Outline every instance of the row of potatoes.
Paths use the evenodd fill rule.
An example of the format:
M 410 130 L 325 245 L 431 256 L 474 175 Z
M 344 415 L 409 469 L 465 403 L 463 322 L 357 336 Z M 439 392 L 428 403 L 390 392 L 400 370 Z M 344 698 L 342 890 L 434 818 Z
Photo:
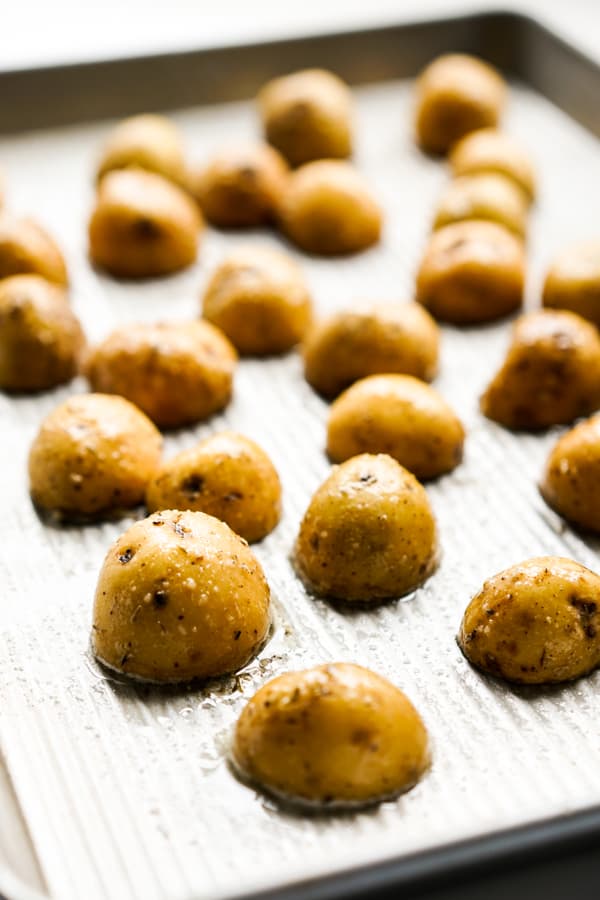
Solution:
M 47 389 L 84 371 L 94 393 L 73 397 L 45 418 L 29 454 L 32 502 L 44 513 L 81 522 L 100 519 L 145 503 L 150 515 L 129 528 L 109 551 L 98 580 L 91 642 L 101 663 L 128 676 L 164 683 L 214 677 L 238 671 L 269 639 L 270 587 L 248 543 L 263 539 L 277 524 L 281 511 L 281 484 L 272 462 L 261 448 L 241 434 L 218 433 L 163 464 L 160 431 L 204 420 L 229 402 L 238 354 L 282 354 L 302 342 L 306 380 L 330 401 L 326 452 L 338 465 L 314 495 L 300 525 L 293 558 L 297 573 L 313 593 L 348 603 L 374 603 L 411 592 L 435 572 L 439 557 L 436 523 L 422 481 L 437 477 L 461 463 L 465 435 L 462 424 L 444 399 L 426 383 L 437 375 L 440 333 L 433 317 L 458 324 L 491 321 L 521 307 L 527 210 L 535 195 L 535 173 L 526 152 L 497 128 L 506 90 L 500 76 L 478 59 L 454 55 L 438 59 L 422 74 L 417 91 L 416 133 L 423 150 L 449 154 L 455 179 L 440 200 L 432 237 L 416 278 L 416 303 L 355 308 L 313 323 L 311 298 L 300 267 L 282 251 L 239 247 L 212 274 L 202 301 L 202 319 L 192 323 L 147 325 L 118 329 L 91 351 L 68 303 L 66 266 L 56 245 L 35 223 L 0 214 L 0 387 L 10 392 Z M 189 167 L 179 132 L 163 117 L 141 115 L 117 127 L 99 161 L 97 198 L 88 229 L 93 264 L 118 277 L 148 277 L 175 271 L 196 259 L 203 216 L 220 228 L 273 223 L 307 253 L 353 253 L 379 240 L 382 211 L 347 158 L 353 150 L 352 101 L 348 87 L 330 73 L 313 70 L 274 80 L 258 96 L 266 143 L 221 154 L 200 170 Z M 399 689 L 371 671 L 351 664 L 332 664 L 281 676 L 266 684 L 244 708 L 234 735 L 231 757 L 241 775 L 280 797 L 332 806 L 378 802 L 412 786 L 430 764 L 427 733 L 420 716 Z M 600 664 L 596 619 L 600 578 L 571 560 L 539 557 L 491 578 L 467 608 L 458 635 L 459 646 L 475 666 L 509 681 L 535 683 L 567 681 Z M 544 310 L 520 318 L 505 362 L 481 400 L 482 412 L 512 429 L 538 429 L 569 422 L 600 407 L 600 340 L 593 323 L 600 323 L 600 266 L 597 246 L 570 250 L 553 265 L 544 285 Z M 549 458 L 541 493 L 553 507 L 577 525 L 600 530 L 597 474 L 600 468 L 600 419 L 592 418 L 561 438 Z

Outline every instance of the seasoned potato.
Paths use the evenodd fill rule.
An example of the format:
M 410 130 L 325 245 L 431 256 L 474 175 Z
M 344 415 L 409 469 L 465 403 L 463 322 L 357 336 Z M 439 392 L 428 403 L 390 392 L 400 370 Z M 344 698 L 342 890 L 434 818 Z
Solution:
M 369 375 L 381 373 L 401 373 L 413 375 L 427 381 L 433 379 L 437 372 L 439 351 L 439 330 L 431 316 L 417 303 L 379 303 L 336 313 L 316 324 L 308 333 L 303 348 L 305 378 L 323 397 L 332 398 L 359 379 Z
M 279 521 L 281 513 L 281 485 L 276 471 L 265 451 L 250 439 L 234 432 L 221 432 L 178 454 L 162 466 L 148 486 L 146 500 L 149 511 L 164 509 L 189 509 L 203 512 L 224 521 L 238 534 L 250 542 L 259 541 L 272 531 Z
M 511 341 L 505 361 L 481 398 L 481 411 L 488 417 L 511 429 L 520 430 L 540 430 L 554 425 L 570 423 L 579 416 L 588 414 L 600 407 L 600 338 L 594 326 L 574 313 L 560 311 L 540 310 L 522 316 L 515 324 Z
M 470 220 L 480 220 L 491 221 L 503 226 L 521 238 L 525 237 L 527 226 L 528 205 L 525 194 L 514 182 L 503 175 L 494 173 L 478 173 L 458 177 L 447 185 L 438 203 L 433 228 L 437 229 L 455 222 Z
M 371 376 L 358 381 L 340 395 L 331 407 L 327 428 L 327 451 L 332 462 L 341 462 L 362 453 L 385 453 L 392 457 L 421 480 L 434 478 L 455 468 L 462 459 L 465 430 L 453 410 L 433 388 L 416 378 L 405 375 L 390 374 Z
M 314 495 L 302 521 L 295 549 L 295 561 L 299 574 L 317 594 L 345 601 L 375 601 L 402 596 L 422 584 L 437 567 L 437 541 L 435 521 L 425 490 L 413 476 L 389 456 L 364 454 L 353 458 L 336 467 Z
M 131 168 L 137 168 L 153 172 L 180 185 L 186 185 L 186 163 L 183 141 L 178 128 L 172 121 L 162 115 L 148 114 L 140 114 L 123 120 L 114 128 L 105 145 L 98 164 L 97 175 L 99 180 L 109 171 Z
M 86 374 L 94 390 L 120 394 L 135 403 L 161 428 L 176 428 L 203 420 L 226 406 L 231 397 L 236 358 L 235 350 L 225 336 L 208 322 L 195 322 L 124 325 L 112 332 L 89 356 L 86 367 Z
M 258 97 L 258 104 L 266 139 L 282 153 L 293 166 L 324 158 L 345 158 L 352 154 L 353 111 L 351 94 L 347 85 L 332 72 L 318 69 L 309 69 L 271 80 L 261 90 Z
M 279 209 L 280 224 L 287 237 L 305 251 L 320 255 L 339 255 L 353 253 L 363 250 L 379 241 L 382 227 L 382 212 L 361 175 L 348 163 L 332 160 L 324 160 L 304 165 L 290 176 Z
M 547 274 L 543 289 L 543 303 L 545 307 L 564 309 L 577 313 L 600 327 L 600 240 L 585 242 L 567 247 L 555 260 Z
M 456 141 L 474 130 L 497 125 L 504 108 L 506 96 L 506 83 L 494 68 L 477 58 L 461 54 L 447 54 L 439 57 L 426 67 L 417 81 L 416 114 L 415 128 L 418 141 L 425 151 L 444 155 Z
M 85 340 L 79 321 L 70 308 L 65 290 L 37 275 L 17 275 L 0 281 L 0 390 L 29 392 L 45 390 L 70 381 L 77 372 Z
M 162 511 L 136 523 L 123 534 L 109 550 L 100 573 L 95 596 L 92 637 L 93 650 L 98 660 L 110 668 L 139 679 L 167 683 L 209 678 L 236 672 L 258 652 L 267 635 L 270 624 L 270 591 L 261 566 L 245 542 L 224 523 L 201 512 L 187 511 Z
M 116 277 L 129 278 L 142 278 L 166 275 L 187 267 L 195 261 L 198 247 L 198 235 L 203 222 L 194 201 L 181 189 L 161 176 L 141 169 L 124 169 L 109 172 L 100 182 L 96 203 L 89 224 L 89 252 L 92 263 Z
M 272 248 L 247 246 L 236 249 L 220 264 L 209 281 L 203 299 L 203 316 L 226 334 L 241 354 L 263 355 L 283 353 L 289 350 L 301 340 L 311 320 L 312 304 L 308 286 L 300 268 L 290 256 Z
M 162 439 L 155 427 L 139 409 L 121 397 L 98 394 L 74 396 L 59 406 L 44 419 L 29 453 L 29 476 L 31 497 L 37 508 L 65 520 L 88 520 L 104 518 L 142 503 L 147 483 L 155 473 L 160 463 Z
M 541 494 L 551 507 L 570 522 L 584 529 L 600 533 L 600 416 L 595 416 L 590 419 L 582 422 L 560 438 L 552 450 L 547 461 L 540 486 Z
M 317 804 L 332 808 L 376 803 L 410 789 L 427 769 L 430 761 L 427 731 L 418 713 L 402 691 L 378 674 L 355 664 L 332 663 L 299 672 L 289 672 L 269 681 L 248 702 L 237 723 L 232 748 L 232 762 L 243 778 L 258 785 L 277 798 L 302 804 Z
M 65 262 L 60 250 L 48 233 L 31 218 L 18 218 L 3 211 L 0 215 L 0 279 L 19 274 L 38 274 L 47 280 L 65 286 L 69 283 Z
M 469 175 L 479 173 L 498 173 L 510 179 L 521 188 L 530 203 L 536 196 L 536 175 L 534 166 L 528 152 L 512 137 L 494 128 L 483 128 L 468 134 L 453 146 L 449 159 L 451 168 L 455 176 Z
M 251 144 L 233 147 L 223 150 L 193 176 L 193 192 L 207 220 L 217 226 L 227 228 L 259 226 L 270 221 L 274 216 L 285 188 L 288 171 L 287 163 L 278 151 L 266 144 Z
M 538 684 L 567 681 L 588 673 L 600 663 L 599 610 L 600 604 L 600 576 L 570 559 L 548 556 L 531 559 L 511 567 L 488 580 L 466 609 L 458 636 L 459 647 L 472 664 L 486 672 L 512 682 Z
M 491 222 L 472 220 L 448 225 L 434 233 L 426 250 L 417 274 L 416 297 L 437 319 L 457 324 L 471 324 L 488 322 L 510 314 L 522 305 L 525 276 L 525 257 L 522 243 L 502 226 Z

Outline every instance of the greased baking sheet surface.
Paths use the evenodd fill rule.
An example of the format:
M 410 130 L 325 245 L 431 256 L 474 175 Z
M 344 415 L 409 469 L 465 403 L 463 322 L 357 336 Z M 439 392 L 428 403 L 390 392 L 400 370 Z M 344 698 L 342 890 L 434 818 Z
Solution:
M 81 528 L 43 526 L 29 504 L 25 456 L 42 416 L 75 391 L 85 391 L 83 380 L 37 398 L 0 398 L 0 453 L 3 505 L 0 523 L 0 579 L 3 586 L 0 643 L 0 741 L 52 897 L 62 900 L 176 900 L 227 897 L 402 854 L 600 803 L 600 672 L 570 685 L 545 689 L 510 689 L 471 670 L 454 642 L 463 609 L 484 578 L 531 555 L 560 553 L 598 569 L 596 548 L 565 527 L 537 495 L 536 481 L 555 434 L 516 437 L 481 418 L 476 400 L 504 354 L 510 325 L 504 323 L 483 328 L 443 329 L 442 369 L 435 385 L 460 413 L 468 429 L 465 461 L 454 473 L 427 487 L 440 527 L 443 556 L 439 572 L 409 598 L 368 611 L 343 612 L 308 596 L 288 562 L 298 524 L 311 495 L 330 470 L 323 450 L 327 407 L 303 381 L 299 356 L 240 363 L 232 406 L 204 425 L 166 436 L 166 457 L 221 428 L 234 428 L 258 440 L 272 456 L 284 484 L 284 518 L 275 532 L 255 548 L 272 586 L 275 630 L 260 656 L 235 677 L 200 689 L 157 689 L 107 678 L 90 657 L 88 646 L 94 586 L 106 549 L 131 520 Z M 433 769 L 414 790 L 392 803 L 355 815 L 308 817 L 283 811 L 234 779 L 225 760 L 230 733 L 244 702 L 271 676 L 330 660 L 357 661 L 381 673 L 406 690 L 424 717 L 433 742 Z M 7 138 L 0 143 L 0 164 L 8 171 L 9 205 L 46 223 L 66 250 L 73 281 L 73 303 L 93 341 L 118 323 L 196 316 L 201 287 L 225 252 L 240 243 L 280 243 L 275 234 L 206 232 L 198 266 L 174 278 L 138 284 L 120 284 L 93 273 L 86 260 L 86 220 L 91 202 L 94 158 L 110 123 Z M 423 157 L 411 143 L 410 83 L 394 82 L 357 90 L 358 163 L 386 208 L 386 228 L 381 247 L 342 261 L 301 258 L 320 313 L 372 299 L 408 300 L 437 195 L 449 176 L 443 164 Z M 531 217 L 529 302 L 535 301 L 545 264 L 560 244 L 599 233 L 600 161 L 598 141 L 541 98 L 515 84 L 506 125 L 529 145 L 540 172 L 541 198 Z M 254 136 L 257 127 L 252 105 L 234 104 L 176 114 L 198 159 L 225 143 Z

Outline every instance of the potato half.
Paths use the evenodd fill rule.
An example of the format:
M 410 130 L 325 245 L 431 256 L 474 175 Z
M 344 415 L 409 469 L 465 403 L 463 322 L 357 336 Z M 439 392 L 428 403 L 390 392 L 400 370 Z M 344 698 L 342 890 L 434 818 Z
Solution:
M 560 438 L 553 448 L 546 463 L 540 486 L 541 494 L 549 505 L 566 519 L 581 528 L 595 532 L 600 532 L 600 416 L 596 416 L 580 423 Z
M 117 124 L 108 137 L 98 163 L 97 174 L 98 181 L 109 171 L 130 168 L 138 168 L 155 173 L 181 186 L 186 184 L 187 170 L 183 140 L 178 127 L 167 117 L 155 114 L 141 114 L 123 120 Z
M 569 310 L 578 314 L 600 327 L 600 239 L 572 245 L 564 249 L 553 262 L 546 276 L 543 289 L 543 303 L 544 307 Z
M 477 173 L 457 177 L 447 185 L 438 201 L 433 226 L 435 230 L 455 222 L 471 220 L 492 221 L 506 228 L 520 239 L 524 239 L 527 231 L 528 203 L 525 194 L 512 180 L 501 174 L 495 173 Z
M 37 274 L 49 281 L 65 287 L 68 283 L 68 275 L 63 255 L 54 240 L 45 229 L 30 218 L 18 218 L 3 211 L 0 215 L 0 279 L 19 274 Z
M 455 144 L 450 154 L 449 160 L 452 171 L 455 176 L 479 173 L 498 173 L 510 179 L 521 188 L 530 203 L 535 197 L 537 188 L 535 167 L 527 150 L 513 137 L 494 128 L 484 128 L 470 133 Z

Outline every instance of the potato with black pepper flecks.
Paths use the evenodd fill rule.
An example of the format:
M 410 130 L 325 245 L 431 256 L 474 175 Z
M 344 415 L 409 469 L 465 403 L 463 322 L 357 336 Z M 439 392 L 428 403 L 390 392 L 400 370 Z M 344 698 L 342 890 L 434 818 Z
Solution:
M 423 256 L 417 275 L 416 288 L 416 299 L 427 308 L 436 319 L 460 325 L 483 323 L 501 318 L 515 311 L 522 305 L 525 279 L 525 256 L 522 242 L 502 226 L 488 221 L 470 220 L 447 225 L 433 234 Z
M 77 373 L 85 339 L 79 322 L 70 306 L 64 289 L 36 275 L 16 275 L 0 281 L 0 389 L 15 392 L 31 392 L 45 390 L 70 381 Z
M 149 484 L 146 494 L 146 503 L 149 511 L 164 509 L 187 509 L 201 511 L 224 521 L 238 534 L 250 542 L 259 541 L 272 531 L 281 516 L 281 486 L 277 472 L 265 451 L 249 438 L 233 432 L 220 432 L 182 452 L 163 464 Z
M 287 186 L 279 207 L 279 223 L 286 236 L 301 249 L 317 255 L 339 255 L 355 253 L 366 249 L 379 241 L 382 227 L 382 211 L 363 178 L 351 164 L 334 160 L 321 160 L 302 166 L 288 177 Z
M 203 420 L 227 405 L 231 397 L 237 357 L 234 348 L 223 334 L 207 321 L 176 323 L 140 324 L 122 326 L 114 331 L 90 353 L 84 371 L 94 390 L 123 395 L 135 403 L 161 428 L 177 428 Z
M 293 258 L 278 250 L 264 246 L 245 246 L 236 249 L 226 257 L 211 276 L 202 299 L 202 309 L 204 317 L 222 330 L 241 354 L 262 356 L 287 352 L 301 340 L 311 320 L 312 302 L 308 286 L 302 271 Z
M 509 428 L 516 430 L 540 430 L 559 424 L 568 424 L 578 417 L 589 414 L 600 407 L 600 338 L 595 327 L 576 314 L 564 311 L 540 310 L 522 316 L 515 324 L 510 345 L 504 362 L 481 398 L 480 405 L 485 416 Z
M 455 144 L 450 154 L 449 160 L 452 171 L 455 176 L 469 175 L 483 173 L 498 173 L 510 179 L 521 188 L 530 204 L 536 196 L 536 172 L 529 154 L 513 137 L 494 128 L 484 128 L 470 133 Z
M 546 276 L 543 288 L 543 307 L 569 310 L 582 316 L 600 327 L 600 240 L 575 244 L 564 249 L 553 262 Z
M 423 307 L 415 303 L 377 303 L 335 313 L 320 321 L 309 330 L 303 345 L 304 371 L 306 380 L 324 397 L 333 398 L 360 378 L 379 373 L 400 373 L 412 375 L 427 381 L 431 380 L 437 372 L 439 349 L 439 330 L 435 322 Z
M 600 664 L 600 576 L 571 559 L 547 556 L 530 559 L 505 570 L 487 581 L 466 609 L 458 636 L 458 644 L 470 663 L 488 673 L 512 682 L 528 684 L 543 684 L 568 681 L 588 673 Z
M 270 222 L 273 218 L 285 188 L 288 171 L 287 163 L 278 151 L 266 144 L 242 144 L 222 150 L 192 175 L 191 183 L 193 192 L 207 220 L 218 227 L 229 228 L 254 227 Z
M 37 508 L 59 519 L 69 521 L 102 519 L 122 512 L 142 503 L 148 481 L 153 477 L 160 463 L 162 444 L 161 435 L 147 417 L 131 403 L 121 397 L 98 394 L 85 394 L 72 397 L 52 411 L 43 421 L 29 452 L 29 477 L 31 498 Z
M 330 409 L 327 427 L 327 452 L 332 462 L 341 462 L 362 453 L 384 453 L 392 457 L 421 480 L 434 478 L 455 468 L 463 460 L 464 428 L 455 413 L 437 391 L 418 379 L 407 375 L 390 374 L 369 376 L 356 382 L 336 399 Z
M 49 281 L 65 286 L 69 283 L 65 261 L 59 248 L 47 231 L 31 218 L 19 218 L 3 211 L 0 215 L 0 279 L 19 274 L 37 274 Z
M 93 264 L 114 276 L 122 278 L 146 278 L 170 274 L 190 266 L 196 259 L 202 219 L 195 203 L 181 188 L 157 174 L 139 169 L 123 169 L 108 172 L 100 182 L 95 205 L 89 223 L 89 254 Z
M 172 510 L 155 513 L 131 526 L 109 550 L 98 579 L 93 612 L 92 647 L 97 659 L 110 668 L 135 678 L 154 682 L 171 683 L 222 676 L 239 670 L 256 654 L 266 639 L 270 625 L 270 590 L 260 564 L 246 543 L 224 523 L 201 512 Z
M 352 154 L 353 110 L 352 98 L 348 86 L 334 73 L 320 69 L 308 69 L 273 79 L 262 88 L 258 96 L 258 104 L 266 139 L 282 153 L 294 167 L 314 160 L 327 158 L 331 159 L 348 157 Z
M 419 714 L 401 690 L 378 674 L 360 666 L 348 663 L 330 663 L 306 670 L 286 673 L 268 682 L 247 703 L 236 725 L 231 754 L 232 764 L 243 779 L 284 801 L 332 809 L 363 806 L 390 799 L 414 786 L 430 764 L 427 730 Z
M 316 594 L 348 602 L 358 601 L 371 602 L 402 596 L 421 585 L 436 568 L 438 559 L 436 525 L 425 490 L 413 475 L 388 456 L 363 454 L 338 465 L 313 496 L 301 524 L 295 548 L 295 563 L 298 573 Z
M 437 154 L 445 154 L 457 140 L 478 129 L 497 125 L 502 114 L 506 98 L 506 84 L 498 72 L 491 66 L 478 58 L 464 54 L 446 54 L 437 58 L 424 69 L 417 82 L 415 127 L 418 142 L 425 151 Z
M 491 221 L 503 226 L 523 240 L 527 230 L 528 204 L 524 193 L 514 182 L 503 175 L 495 173 L 477 173 L 458 177 L 449 183 L 443 191 L 436 208 L 433 226 L 435 230 L 455 222 L 471 220 Z
M 549 506 L 570 522 L 583 529 L 600 533 L 600 416 L 597 415 L 580 423 L 560 438 L 553 448 L 546 463 L 540 485 L 540 491 Z
M 97 168 L 97 176 L 100 180 L 107 172 L 120 169 L 137 168 L 153 172 L 179 185 L 185 185 L 187 172 L 183 139 L 177 126 L 165 116 L 153 114 L 141 114 L 126 119 L 117 124 L 109 136 L 103 149 Z

